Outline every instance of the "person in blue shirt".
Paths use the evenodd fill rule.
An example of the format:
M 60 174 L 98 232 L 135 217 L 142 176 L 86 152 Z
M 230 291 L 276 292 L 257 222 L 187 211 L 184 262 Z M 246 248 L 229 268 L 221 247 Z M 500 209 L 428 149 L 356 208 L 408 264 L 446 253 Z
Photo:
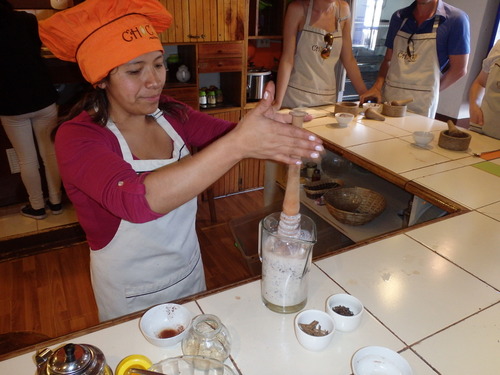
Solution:
M 439 92 L 449 87 L 467 73 L 468 58 L 470 51 L 470 26 L 468 17 L 466 13 L 440 0 L 416 0 L 409 6 L 395 12 L 391 19 L 385 45 L 387 50 L 379 71 L 377 79 L 372 88 L 360 96 L 362 102 L 366 99 L 375 97 L 380 101 L 391 101 L 397 99 L 414 99 L 408 106 L 408 110 L 433 118 L 436 113 L 439 97 Z

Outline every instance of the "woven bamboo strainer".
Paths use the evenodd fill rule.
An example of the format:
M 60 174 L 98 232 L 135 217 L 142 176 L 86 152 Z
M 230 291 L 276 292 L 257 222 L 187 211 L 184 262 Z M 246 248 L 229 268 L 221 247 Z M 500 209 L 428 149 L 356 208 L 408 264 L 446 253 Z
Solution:
M 357 187 L 350 188 L 340 188 L 327 191 L 324 195 L 325 204 L 328 210 L 333 217 L 342 223 L 355 226 L 365 224 L 371 221 L 383 212 L 386 204 L 385 199 L 380 193 L 365 188 Z

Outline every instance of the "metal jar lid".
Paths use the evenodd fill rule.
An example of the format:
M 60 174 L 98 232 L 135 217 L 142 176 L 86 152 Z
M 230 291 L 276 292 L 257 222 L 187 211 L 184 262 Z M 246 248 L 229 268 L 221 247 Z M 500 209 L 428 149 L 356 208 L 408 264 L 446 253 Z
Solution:
M 50 375 L 104 375 L 107 373 L 106 368 L 106 363 L 104 355 L 101 350 L 91 345 L 66 344 L 55 351 L 48 359 L 45 374 Z
M 248 70 L 247 75 L 250 76 L 264 76 L 271 75 L 272 72 L 268 70 Z

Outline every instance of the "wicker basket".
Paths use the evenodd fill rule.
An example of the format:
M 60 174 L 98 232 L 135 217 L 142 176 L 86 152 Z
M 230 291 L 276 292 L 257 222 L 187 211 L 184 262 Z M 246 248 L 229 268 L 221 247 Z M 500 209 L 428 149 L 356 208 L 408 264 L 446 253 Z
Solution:
M 328 190 L 339 188 L 343 186 L 343 181 L 339 179 L 323 179 L 319 181 L 310 182 L 304 185 L 304 190 L 308 198 L 313 199 L 317 199 L 324 195 Z
M 385 198 L 380 194 L 371 190 L 359 187 L 341 188 L 331 190 L 324 194 L 324 199 L 327 209 L 333 217 L 342 223 L 355 226 L 366 224 L 382 213 L 385 208 Z

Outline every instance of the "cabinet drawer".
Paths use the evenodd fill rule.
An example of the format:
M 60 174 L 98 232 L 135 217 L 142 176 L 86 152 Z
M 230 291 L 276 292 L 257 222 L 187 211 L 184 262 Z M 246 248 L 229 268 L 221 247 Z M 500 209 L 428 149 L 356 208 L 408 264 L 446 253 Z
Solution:
M 178 88 L 165 88 L 162 90 L 162 94 L 169 96 L 190 106 L 195 109 L 198 109 L 199 95 L 197 87 L 180 87 Z
M 243 53 L 243 44 L 239 43 L 210 43 L 206 44 L 198 44 L 198 53 L 200 59 L 215 58 L 241 57 Z
M 242 58 L 228 58 L 226 59 L 200 59 L 199 61 L 198 68 L 200 73 L 226 72 L 242 71 Z

